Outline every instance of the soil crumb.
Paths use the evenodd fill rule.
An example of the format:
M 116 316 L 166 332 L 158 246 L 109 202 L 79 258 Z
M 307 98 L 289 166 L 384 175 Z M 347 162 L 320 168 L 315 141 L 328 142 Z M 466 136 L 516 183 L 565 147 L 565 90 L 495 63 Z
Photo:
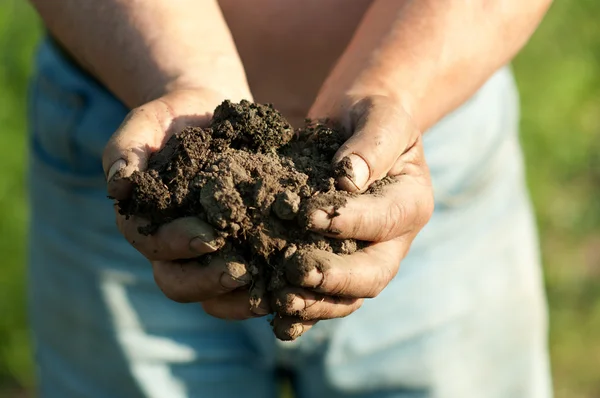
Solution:
M 179 217 L 197 216 L 214 226 L 221 243 L 219 254 L 233 261 L 245 262 L 252 274 L 251 305 L 258 306 L 263 299 L 269 299 L 270 292 L 286 286 L 284 264 L 299 263 L 290 259 L 314 248 L 342 254 L 349 254 L 361 248 L 360 242 L 330 238 L 308 231 L 308 215 L 317 208 L 329 207 L 333 218 L 345 203 L 350 194 L 336 189 L 335 178 L 341 172 L 332 167 L 331 160 L 345 139 L 342 129 L 329 122 L 308 122 L 298 132 L 271 106 L 242 101 L 238 103 L 225 101 L 216 108 L 209 128 L 189 127 L 171 137 L 164 147 L 150 157 L 147 171 L 134 173 L 130 178 L 133 188 L 131 198 L 119 202 L 120 212 L 125 215 L 135 215 L 149 220 L 150 224 L 139 231 L 145 234 L 152 234 L 162 225 Z

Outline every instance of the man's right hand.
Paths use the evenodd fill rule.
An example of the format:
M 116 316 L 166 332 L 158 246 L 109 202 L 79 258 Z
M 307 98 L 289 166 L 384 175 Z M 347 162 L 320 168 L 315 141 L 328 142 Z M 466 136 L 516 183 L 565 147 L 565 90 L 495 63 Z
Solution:
M 219 248 L 212 227 L 196 217 L 181 218 L 163 226 L 153 235 L 147 236 L 140 234 L 137 229 L 147 221 L 136 217 L 126 218 L 118 212 L 115 204 L 118 228 L 128 241 L 151 262 L 156 282 L 167 297 L 178 302 L 200 302 L 207 313 L 219 318 L 240 320 L 265 315 L 269 312 L 269 308 L 250 309 L 248 289 L 243 288 L 252 281 L 244 263 L 226 261 L 215 254 L 209 265 L 202 265 L 193 260 L 203 255 L 216 252 Z M 225 99 L 238 99 L 210 90 L 191 89 L 175 91 L 132 110 L 107 144 L 103 157 L 103 164 L 108 186 L 108 194 L 116 199 L 123 199 L 130 195 L 131 185 L 124 179 L 136 170 L 145 170 L 150 155 L 164 145 L 171 135 L 190 125 L 202 127 L 208 125 L 214 109 Z

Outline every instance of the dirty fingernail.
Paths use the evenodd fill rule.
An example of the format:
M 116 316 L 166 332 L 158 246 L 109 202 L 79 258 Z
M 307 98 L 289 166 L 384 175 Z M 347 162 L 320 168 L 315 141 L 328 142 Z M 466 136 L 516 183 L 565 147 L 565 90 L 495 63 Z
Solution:
M 365 187 L 370 177 L 370 170 L 368 165 L 362 157 L 356 154 L 350 154 L 342 159 L 338 165 L 338 171 L 340 178 L 339 182 L 342 189 L 353 191 L 362 191 Z M 348 181 L 349 185 L 344 182 L 344 180 Z
M 286 333 L 290 340 L 294 340 L 299 337 L 304 333 L 304 328 L 303 324 L 299 323 L 295 323 L 295 324 L 290 325 L 290 327 L 286 332 Z
M 270 313 L 270 309 L 268 307 L 267 301 L 263 299 L 262 299 L 260 303 L 257 307 L 253 308 L 252 311 L 255 314 L 259 316 L 263 316 L 268 314 Z
M 324 280 L 324 275 L 321 271 L 325 265 L 319 259 L 320 256 L 314 253 L 296 253 L 291 260 L 287 262 L 285 275 L 287 280 L 293 285 L 301 287 L 315 288 L 321 286 Z
M 190 241 L 190 247 L 192 251 L 200 255 L 201 255 L 209 253 L 214 252 L 218 249 L 212 245 L 201 238 L 200 237 L 196 237 Z
M 251 274 L 247 270 L 245 264 L 235 261 L 228 261 L 226 267 L 227 271 L 223 273 L 220 279 L 221 285 L 225 288 L 231 290 L 244 286 L 250 283 L 252 279 Z
M 319 208 L 318 210 L 314 211 L 310 216 L 309 228 L 313 230 L 317 230 L 326 231 L 330 229 L 332 221 L 332 218 L 328 212 Z
M 126 167 L 126 163 L 124 159 L 120 159 L 116 161 L 115 161 L 110 168 L 107 175 L 107 182 L 110 182 L 115 175 L 115 174 L 121 170 Z
M 290 305 L 290 310 L 293 312 L 300 312 L 308 308 L 313 305 L 316 301 L 313 299 L 302 298 L 302 297 L 298 296 L 294 297 Z
M 232 290 L 246 285 L 249 283 L 245 280 L 240 278 L 236 278 L 226 273 L 223 273 L 220 279 L 220 282 L 223 287 Z
M 315 289 L 320 287 L 323 283 L 324 277 L 323 273 L 318 269 L 314 268 L 308 272 L 305 277 L 303 286 Z

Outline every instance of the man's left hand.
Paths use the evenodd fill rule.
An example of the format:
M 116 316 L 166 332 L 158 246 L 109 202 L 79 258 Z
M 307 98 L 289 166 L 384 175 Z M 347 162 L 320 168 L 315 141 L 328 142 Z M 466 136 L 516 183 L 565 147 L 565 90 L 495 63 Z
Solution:
M 339 209 L 323 208 L 315 210 L 308 219 L 311 230 L 336 238 L 345 239 L 349 238 L 370 242 L 369 247 L 349 255 L 340 255 L 318 250 L 306 254 L 300 259 L 308 268 L 307 272 L 298 273 L 296 266 L 290 265 L 286 277 L 293 286 L 277 292 L 274 302 L 280 316 L 275 318 L 274 327 L 277 337 L 286 340 L 296 339 L 320 320 L 344 317 L 356 311 L 366 298 L 374 298 L 385 288 L 398 272 L 401 261 L 406 255 L 414 238 L 429 220 L 433 212 L 434 202 L 430 175 L 424 156 L 422 136 L 407 112 L 395 102 L 386 97 L 379 96 L 359 99 L 335 118 L 343 123 L 352 134 L 334 157 L 334 163 L 344 162 L 348 171 L 347 175 L 338 179 L 338 187 L 350 192 L 364 192 L 375 182 L 385 177 L 389 178 L 388 183 L 380 186 L 376 192 L 350 197 L 345 206 Z M 313 108 L 311 118 L 332 117 L 331 113 L 320 114 Z

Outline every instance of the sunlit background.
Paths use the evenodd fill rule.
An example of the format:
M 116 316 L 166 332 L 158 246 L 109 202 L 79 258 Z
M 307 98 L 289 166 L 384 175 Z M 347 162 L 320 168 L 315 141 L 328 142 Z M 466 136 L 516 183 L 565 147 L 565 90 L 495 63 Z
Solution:
M 528 178 L 537 212 L 542 241 L 547 288 L 551 312 L 551 348 L 556 398 L 596 398 L 600 396 L 600 0 L 558 0 L 531 42 L 515 61 L 514 66 L 522 96 L 522 139 L 527 156 Z M 26 397 L 34 384 L 25 312 L 24 270 L 27 209 L 24 187 L 24 168 L 26 161 L 25 115 L 27 83 L 33 51 L 42 29 L 35 15 L 24 0 L 0 0 L 0 398 Z

